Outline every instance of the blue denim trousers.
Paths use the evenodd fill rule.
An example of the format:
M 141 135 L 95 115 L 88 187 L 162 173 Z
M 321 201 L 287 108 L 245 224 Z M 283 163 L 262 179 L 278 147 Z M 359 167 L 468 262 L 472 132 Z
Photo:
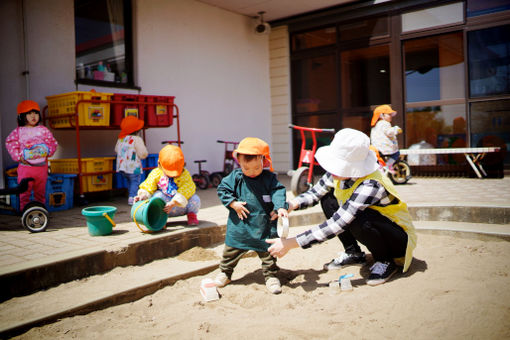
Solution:
M 122 176 L 127 180 L 128 186 L 129 197 L 135 197 L 137 194 L 138 189 L 141 179 L 141 174 L 129 174 L 122 171 L 121 172 Z

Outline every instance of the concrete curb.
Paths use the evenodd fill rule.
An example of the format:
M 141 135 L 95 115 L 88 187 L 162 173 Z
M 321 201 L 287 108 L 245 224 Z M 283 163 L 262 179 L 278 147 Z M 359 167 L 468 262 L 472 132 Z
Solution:
M 62 283 L 106 272 L 118 266 L 141 265 L 157 259 L 175 256 L 186 250 L 196 246 L 207 247 L 213 244 L 223 242 L 226 226 L 207 222 L 197 227 L 152 234 L 150 239 L 143 239 L 122 245 L 120 249 L 105 249 L 99 247 L 78 252 L 71 256 L 63 257 L 51 257 L 37 265 L 9 268 L 0 273 L 0 286 L 5 287 L 0 294 L 0 302 L 15 296 L 24 295 Z M 504 225 L 510 223 L 510 206 L 450 205 L 409 205 L 409 210 L 414 221 L 449 221 L 473 223 L 498 224 Z M 320 209 L 297 211 L 289 216 L 289 226 L 297 226 L 318 224 L 324 221 L 324 215 Z

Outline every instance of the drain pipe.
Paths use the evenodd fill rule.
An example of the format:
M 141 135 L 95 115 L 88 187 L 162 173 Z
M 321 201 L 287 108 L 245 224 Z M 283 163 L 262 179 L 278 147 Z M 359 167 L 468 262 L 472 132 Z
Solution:
M 29 72 L 28 67 L 29 69 L 28 49 L 28 45 L 26 33 L 25 9 L 25 0 L 22 0 L 21 5 L 22 32 L 23 43 L 24 65 L 24 69 L 21 74 L 25 77 L 25 90 L 26 94 L 25 95 L 25 99 L 30 99 L 30 85 Z

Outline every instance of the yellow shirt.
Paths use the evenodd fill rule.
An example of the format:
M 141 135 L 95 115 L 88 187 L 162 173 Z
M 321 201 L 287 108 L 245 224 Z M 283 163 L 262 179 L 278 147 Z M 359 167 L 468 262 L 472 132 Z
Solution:
M 173 178 L 175 183 L 178 187 L 177 192 L 184 196 L 188 200 L 194 195 L 196 191 L 196 187 L 191 175 L 188 170 L 184 169 L 183 170 L 180 176 Z M 166 176 L 163 171 L 159 168 L 154 168 L 149 174 L 146 180 L 140 184 L 139 188 L 147 191 L 151 195 L 153 195 L 155 191 L 159 189 L 157 184 L 162 176 Z

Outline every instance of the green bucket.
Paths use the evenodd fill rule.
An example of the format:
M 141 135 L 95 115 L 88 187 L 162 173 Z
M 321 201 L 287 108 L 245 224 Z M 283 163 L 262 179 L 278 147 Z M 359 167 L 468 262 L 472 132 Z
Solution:
M 94 236 L 98 236 L 107 235 L 112 233 L 112 229 L 115 225 L 113 218 L 118 208 L 111 206 L 93 206 L 82 209 L 82 214 L 86 217 L 89 235 Z
M 131 217 L 137 226 L 143 231 L 144 231 L 139 225 L 139 223 L 144 225 L 151 231 L 158 231 L 162 229 L 166 224 L 168 216 L 163 210 L 165 206 L 165 201 L 160 198 L 154 197 L 148 200 L 140 201 L 135 202 L 131 210 Z

